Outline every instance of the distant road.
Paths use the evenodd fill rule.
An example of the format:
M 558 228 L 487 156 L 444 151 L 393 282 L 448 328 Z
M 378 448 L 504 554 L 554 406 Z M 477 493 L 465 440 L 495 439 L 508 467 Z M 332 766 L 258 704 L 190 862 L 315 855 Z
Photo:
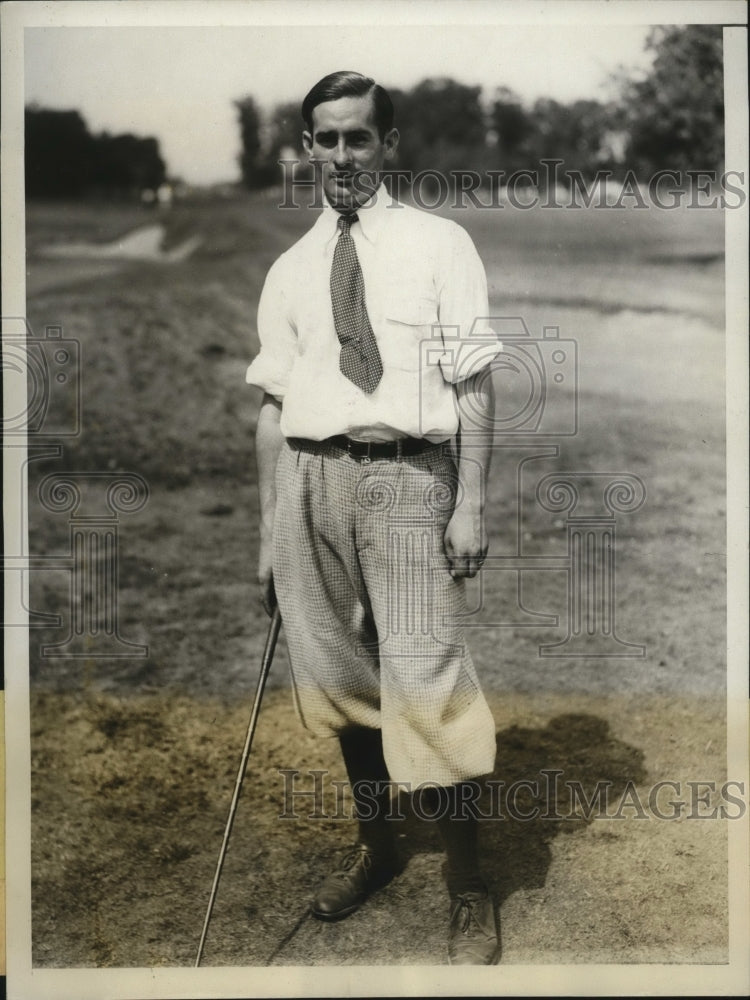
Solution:
M 40 247 L 34 256 L 32 267 L 27 267 L 27 291 L 31 295 L 50 288 L 110 276 L 131 261 L 171 264 L 187 259 L 202 241 L 200 236 L 192 235 L 170 250 L 162 249 L 167 229 L 161 223 L 136 228 L 127 234 L 107 243 L 95 242 L 80 242 L 58 243 Z

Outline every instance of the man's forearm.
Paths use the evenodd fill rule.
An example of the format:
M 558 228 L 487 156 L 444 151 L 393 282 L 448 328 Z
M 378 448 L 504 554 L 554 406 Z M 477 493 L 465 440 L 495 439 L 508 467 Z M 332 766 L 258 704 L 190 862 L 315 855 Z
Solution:
M 263 399 L 259 414 L 256 433 L 256 456 L 258 475 L 261 536 L 270 537 L 273 525 L 276 503 L 275 475 L 279 456 L 284 440 L 280 427 L 281 405 L 274 397 L 266 394 Z
M 491 378 L 487 373 L 480 373 L 458 384 L 456 390 L 459 413 L 459 432 L 457 436 L 457 465 L 459 484 L 459 494 L 457 504 L 444 536 L 445 550 L 453 577 L 472 577 L 479 571 L 487 551 L 487 534 L 485 524 L 486 487 L 493 441 L 494 394 Z
M 273 529 L 276 506 L 276 493 L 275 482 L 277 465 L 284 438 L 280 428 L 281 406 L 274 398 L 267 394 L 263 398 L 259 414 L 256 435 L 256 456 L 258 475 L 260 518 L 260 538 L 258 562 L 258 581 L 260 588 L 260 599 L 267 613 L 272 615 L 276 600 L 273 576 Z
M 458 475 L 462 497 L 461 504 L 465 505 L 466 513 L 483 516 L 484 512 L 488 474 L 492 453 L 495 401 L 494 389 L 491 376 L 486 372 L 480 372 L 458 384 L 456 388 L 459 413 L 459 433 L 457 439 L 458 461 Z

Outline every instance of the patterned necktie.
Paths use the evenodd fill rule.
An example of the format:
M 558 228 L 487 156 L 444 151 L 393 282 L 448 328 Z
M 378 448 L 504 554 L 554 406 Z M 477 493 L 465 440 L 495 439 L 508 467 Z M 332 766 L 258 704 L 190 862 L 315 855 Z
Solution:
M 351 224 L 357 220 L 357 215 L 339 216 L 338 225 L 340 232 L 334 252 L 330 281 L 331 296 L 336 333 L 341 344 L 340 369 L 345 376 L 367 394 L 372 393 L 379 383 L 383 373 L 382 362 L 366 310 L 364 281 L 354 242 L 350 232 Z

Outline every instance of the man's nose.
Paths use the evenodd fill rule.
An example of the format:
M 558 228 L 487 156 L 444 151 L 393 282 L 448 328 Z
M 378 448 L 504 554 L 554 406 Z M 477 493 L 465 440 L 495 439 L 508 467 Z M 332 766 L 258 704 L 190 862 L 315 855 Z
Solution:
M 338 143 L 334 152 L 334 163 L 337 168 L 343 168 L 351 164 L 351 154 L 345 139 L 341 138 Z

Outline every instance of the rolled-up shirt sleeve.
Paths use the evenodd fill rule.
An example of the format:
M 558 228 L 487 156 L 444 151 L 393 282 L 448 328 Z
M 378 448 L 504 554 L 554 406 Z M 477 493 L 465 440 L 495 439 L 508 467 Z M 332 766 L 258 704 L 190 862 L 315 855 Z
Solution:
M 283 258 L 279 258 L 269 271 L 259 301 L 257 323 L 260 351 L 246 370 L 246 382 L 259 387 L 279 400 L 283 399 L 288 387 L 290 373 L 297 354 L 297 333 L 291 318 L 288 301 L 284 289 L 284 275 Z
M 444 350 L 439 362 L 445 381 L 457 384 L 486 367 L 502 351 L 502 343 L 489 324 L 489 309 L 486 277 L 484 267 L 477 251 L 467 232 L 458 225 L 451 229 L 451 238 L 445 250 L 439 309 L 439 317 Z

